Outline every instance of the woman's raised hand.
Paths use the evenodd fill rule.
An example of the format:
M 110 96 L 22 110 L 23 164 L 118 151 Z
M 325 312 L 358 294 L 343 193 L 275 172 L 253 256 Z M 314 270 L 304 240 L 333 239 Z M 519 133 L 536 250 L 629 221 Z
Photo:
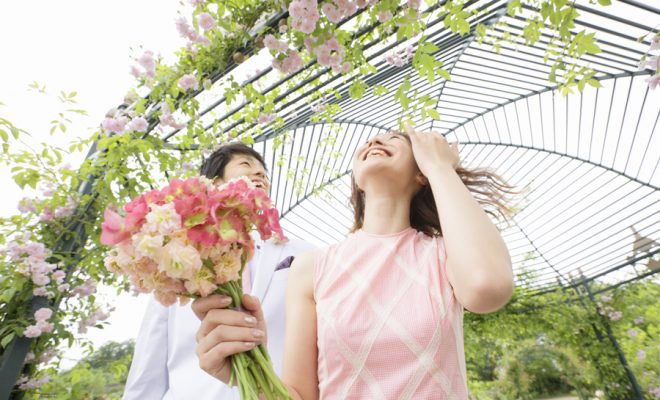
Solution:
M 420 170 L 427 177 L 434 171 L 445 166 L 448 166 L 455 170 L 458 166 L 460 161 L 458 147 L 458 142 L 454 142 L 450 145 L 442 134 L 435 132 L 416 132 L 411 125 L 405 124 L 404 128 L 411 141 L 413 154 Z

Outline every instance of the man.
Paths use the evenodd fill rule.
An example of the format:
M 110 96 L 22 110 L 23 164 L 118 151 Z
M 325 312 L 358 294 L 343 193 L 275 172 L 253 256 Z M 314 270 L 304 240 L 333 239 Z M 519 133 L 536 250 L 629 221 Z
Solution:
M 151 296 L 136 344 L 134 356 L 123 396 L 123 400 L 169 400 L 240 399 L 238 391 L 213 378 L 200 368 L 196 350 L 196 335 L 200 322 L 191 309 L 191 305 L 165 307 L 157 303 Z M 304 242 L 293 240 L 279 244 L 258 239 L 257 234 L 255 253 L 243 277 L 244 291 L 253 295 L 244 297 L 245 307 L 249 309 L 260 302 L 261 306 L 260 321 L 264 321 L 268 328 L 267 346 L 276 371 L 280 373 L 283 355 L 285 298 L 285 291 L 288 268 L 294 255 L 310 250 L 312 246 Z M 200 174 L 221 183 L 245 175 L 258 187 L 268 192 L 270 186 L 264 161 L 260 154 L 240 142 L 221 147 L 204 162 Z

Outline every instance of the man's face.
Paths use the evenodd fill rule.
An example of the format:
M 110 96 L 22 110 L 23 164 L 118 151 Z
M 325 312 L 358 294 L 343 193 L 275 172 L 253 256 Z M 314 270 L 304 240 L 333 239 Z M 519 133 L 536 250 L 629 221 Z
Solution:
M 263 165 L 255 158 L 248 155 L 238 154 L 233 156 L 226 166 L 224 173 L 224 179 L 217 178 L 216 181 L 221 182 L 226 182 L 232 179 L 245 176 L 249 179 L 259 188 L 268 193 L 270 188 L 270 184 L 267 173 Z

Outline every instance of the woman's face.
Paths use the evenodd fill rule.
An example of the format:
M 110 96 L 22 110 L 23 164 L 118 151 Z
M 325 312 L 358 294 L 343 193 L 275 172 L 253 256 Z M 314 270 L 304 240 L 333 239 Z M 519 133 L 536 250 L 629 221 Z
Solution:
M 245 176 L 254 183 L 257 187 L 262 189 L 268 193 L 270 188 L 270 184 L 267 173 L 264 167 L 256 158 L 247 155 L 237 154 L 232 157 L 225 167 L 224 174 L 224 179 L 217 179 L 218 183 L 226 182 L 232 179 Z
M 353 171 L 355 182 L 360 189 L 365 190 L 372 181 L 380 181 L 384 179 L 390 184 L 402 188 L 411 187 L 417 190 L 419 185 L 416 179 L 419 171 L 413 155 L 411 144 L 409 139 L 405 134 L 396 132 L 389 132 L 371 138 L 356 150 L 353 160 Z

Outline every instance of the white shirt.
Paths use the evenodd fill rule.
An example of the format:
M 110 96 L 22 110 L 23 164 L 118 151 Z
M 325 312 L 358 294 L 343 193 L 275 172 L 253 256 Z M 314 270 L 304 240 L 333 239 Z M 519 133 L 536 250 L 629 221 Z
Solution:
M 149 301 L 137 340 L 133 360 L 128 377 L 123 398 L 125 400 L 208 400 L 240 399 L 237 389 L 228 387 L 199 368 L 199 361 L 195 352 L 196 343 L 195 336 L 201 323 L 193 313 L 190 305 L 165 307 L 156 302 L 152 296 Z M 256 240 L 257 246 L 253 258 L 249 264 L 253 284 L 251 294 L 256 296 L 261 300 L 268 331 L 268 340 L 267 347 L 277 374 L 281 372 L 283 355 L 284 333 L 285 293 L 288 268 L 275 272 L 276 265 L 286 258 L 314 248 L 305 242 L 294 240 L 281 244 Z

